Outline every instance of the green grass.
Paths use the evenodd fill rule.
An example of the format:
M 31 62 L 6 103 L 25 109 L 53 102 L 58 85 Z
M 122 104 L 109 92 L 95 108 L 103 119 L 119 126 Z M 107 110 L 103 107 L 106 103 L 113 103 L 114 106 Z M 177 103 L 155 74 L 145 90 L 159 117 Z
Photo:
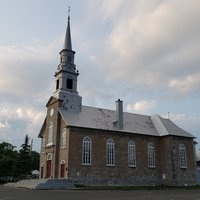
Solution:
M 84 190 L 156 190 L 173 189 L 200 189 L 200 187 L 199 185 L 193 186 L 165 186 L 165 187 L 160 185 L 152 186 L 139 186 L 127 185 L 129 186 L 114 185 L 110 186 L 106 185 L 76 185 L 77 189 Z

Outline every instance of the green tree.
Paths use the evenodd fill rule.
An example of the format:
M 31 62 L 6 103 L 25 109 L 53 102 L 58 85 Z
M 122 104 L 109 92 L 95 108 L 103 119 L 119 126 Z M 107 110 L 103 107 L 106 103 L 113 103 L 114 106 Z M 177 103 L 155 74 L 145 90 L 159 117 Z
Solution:
M 15 150 L 15 146 L 12 145 L 12 144 L 5 142 L 1 143 L 0 144 L 0 176 L 11 176 L 15 175 L 16 167 L 16 162 L 18 154 L 19 153 Z
M 31 153 L 30 151 L 29 138 L 27 134 L 25 137 L 24 143 L 21 145 L 21 149 L 19 151 L 19 155 L 17 165 L 17 174 L 20 176 L 26 176 L 31 174 Z
M 32 151 L 31 154 L 31 170 L 39 170 L 39 166 L 40 154 L 38 152 L 34 151 Z

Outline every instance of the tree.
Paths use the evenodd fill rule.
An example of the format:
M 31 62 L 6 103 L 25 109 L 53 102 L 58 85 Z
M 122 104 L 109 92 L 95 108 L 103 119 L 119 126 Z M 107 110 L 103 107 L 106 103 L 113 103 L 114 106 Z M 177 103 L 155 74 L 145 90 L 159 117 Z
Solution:
M 39 166 L 40 154 L 38 152 L 34 151 L 32 151 L 31 154 L 31 170 L 39 170 Z
M 19 153 L 15 150 L 15 146 L 12 145 L 12 144 L 5 142 L 1 143 L 0 144 L 0 176 L 11 176 L 15 175 L 16 166 L 16 162 L 18 154 Z
M 19 156 L 17 164 L 17 174 L 20 176 L 26 176 L 31 174 L 31 153 L 30 151 L 29 138 L 27 134 L 25 137 L 24 143 L 21 145 L 21 149 L 19 151 Z

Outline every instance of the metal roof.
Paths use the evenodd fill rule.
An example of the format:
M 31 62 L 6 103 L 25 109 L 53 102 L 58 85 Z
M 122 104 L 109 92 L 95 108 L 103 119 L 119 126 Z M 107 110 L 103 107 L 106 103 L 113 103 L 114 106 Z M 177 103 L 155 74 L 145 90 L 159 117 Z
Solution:
M 64 44 L 63 49 L 72 50 L 71 34 L 70 27 L 70 17 L 68 17 L 68 22 L 66 32 Z
M 116 111 L 112 110 L 98 108 L 86 106 L 82 106 L 81 112 L 73 112 L 66 109 L 60 108 L 58 110 L 68 127 L 69 126 L 88 128 L 104 130 L 115 131 L 139 134 L 153 136 L 161 136 L 170 135 L 188 137 L 195 138 L 191 134 L 180 128 L 171 121 L 172 120 L 162 118 L 158 115 L 150 116 L 130 113 L 124 112 L 123 115 L 123 128 L 119 129 L 115 124 L 116 118 Z

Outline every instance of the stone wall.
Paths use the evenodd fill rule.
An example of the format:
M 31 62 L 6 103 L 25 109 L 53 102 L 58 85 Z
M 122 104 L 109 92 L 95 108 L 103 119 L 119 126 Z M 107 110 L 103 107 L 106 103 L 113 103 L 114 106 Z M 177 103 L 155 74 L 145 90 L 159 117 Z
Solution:
M 133 134 L 121 133 L 115 132 L 94 130 L 88 129 L 71 128 L 70 131 L 69 156 L 69 176 L 78 183 L 89 184 L 137 184 L 141 185 L 158 184 L 179 185 L 190 184 L 194 184 L 195 178 L 195 170 L 193 148 L 192 139 L 177 137 L 162 137 L 164 138 Z M 92 164 L 88 166 L 82 165 L 82 141 L 85 136 L 91 137 L 92 143 Z M 106 141 L 111 138 L 115 143 L 115 166 L 106 166 Z M 136 167 L 128 167 L 128 143 L 130 140 L 134 141 L 136 146 Z M 185 169 L 180 169 L 178 149 L 180 143 L 183 143 L 186 147 L 188 167 Z M 155 168 L 148 168 L 148 160 L 147 147 L 148 143 L 153 143 L 155 147 L 155 160 L 156 164 Z M 175 164 L 173 172 L 172 158 L 172 154 L 171 152 L 174 146 L 177 150 L 174 160 Z M 167 179 L 163 180 L 163 175 L 164 173 Z

